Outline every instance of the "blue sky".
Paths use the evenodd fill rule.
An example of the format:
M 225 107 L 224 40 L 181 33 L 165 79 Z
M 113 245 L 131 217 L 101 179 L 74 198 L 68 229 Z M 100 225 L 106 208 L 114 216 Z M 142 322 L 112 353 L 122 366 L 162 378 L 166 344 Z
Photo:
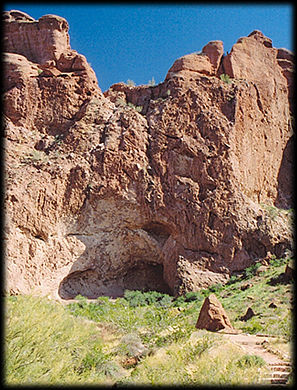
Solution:
M 54 14 L 64 17 L 68 21 L 71 47 L 85 56 L 96 73 L 99 85 L 103 92 L 116 82 L 132 80 L 137 84 L 146 84 L 154 77 L 156 83 L 163 82 L 168 70 L 176 59 L 186 54 L 201 50 L 203 46 L 212 40 L 223 40 L 225 52 L 230 51 L 232 46 L 241 37 L 246 36 L 255 29 L 261 30 L 265 35 L 272 39 L 273 46 L 278 48 L 283 47 L 293 51 L 293 6 L 289 3 L 259 3 L 259 5 L 240 3 L 210 3 L 206 5 L 202 3 L 160 3 L 156 5 L 148 3 L 133 4 L 125 3 L 106 4 L 102 3 L 42 3 L 38 5 L 24 2 L 25 3 L 8 3 L 4 4 L 4 10 L 18 9 L 37 19 L 46 14 Z

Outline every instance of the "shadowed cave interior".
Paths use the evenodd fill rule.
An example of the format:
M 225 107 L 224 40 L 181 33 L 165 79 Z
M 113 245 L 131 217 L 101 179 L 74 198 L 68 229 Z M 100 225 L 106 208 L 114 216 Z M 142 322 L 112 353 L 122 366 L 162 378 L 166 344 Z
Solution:
M 163 293 L 171 294 L 170 290 L 163 278 L 163 266 L 160 264 L 147 263 L 143 262 L 138 262 L 137 264 L 127 270 L 123 277 L 116 279 L 103 282 L 96 271 L 90 270 L 79 272 L 74 272 L 63 279 L 59 287 L 58 293 L 62 299 L 74 299 L 78 294 L 94 300 L 100 296 L 107 296 L 114 298 L 123 296 L 125 290 L 157 291 Z

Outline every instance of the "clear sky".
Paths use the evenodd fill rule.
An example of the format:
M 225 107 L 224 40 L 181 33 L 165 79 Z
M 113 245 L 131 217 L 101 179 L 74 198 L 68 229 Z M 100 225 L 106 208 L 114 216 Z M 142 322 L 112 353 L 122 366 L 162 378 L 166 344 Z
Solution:
M 154 77 L 156 83 L 162 82 L 174 61 L 181 56 L 201 50 L 205 44 L 212 40 L 223 40 L 225 52 L 230 51 L 232 46 L 241 37 L 246 36 L 256 29 L 260 30 L 268 37 L 272 39 L 273 46 L 278 48 L 283 47 L 293 51 L 293 5 L 289 3 L 260 3 L 256 5 L 242 3 L 210 4 L 200 3 L 160 3 L 156 5 L 147 3 L 118 3 L 110 4 L 98 3 L 42 3 L 38 5 L 33 3 L 8 3 L 4 4 L 4 10 L 18 9 L 37 19 L 46 14 L 55 14 L 63 17 L 69 22 L 70 46 L 81 54 L 85 55 L 97 75 L 99 85 L 103 91 L 116 82 L 132 80 L 137 84 L 146 84 Z

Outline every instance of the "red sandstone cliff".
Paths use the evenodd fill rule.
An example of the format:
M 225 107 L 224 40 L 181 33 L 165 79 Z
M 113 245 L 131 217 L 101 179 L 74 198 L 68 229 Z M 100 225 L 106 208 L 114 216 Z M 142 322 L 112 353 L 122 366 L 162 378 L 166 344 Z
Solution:
M 288 50 L 272 48 L 271 41 L 258 30 L 239 40 L 225 57 L 222 41 L 212 41 L 204 47 L 201 54 L 190 54 L 176 60 L 163 82 L 155 86 L 128 86 L 122 83 L 116 84 L 103 94 L 98 86 L 96 76 L 84 57 L 69 47 L 68 22 L 59 16 L 47 15 L 36 21 L 20 11 L 4 12 L 4 65 L 5 195 L 6 289 L 12 293 L 27 293 L 32 290 L 44 294 L 54 294 L 66 299 L 80 294 L 90 297 L 102 295 L 122 295 L 123 289 L 146 288 L 178 294 L 228 280 L 233 271 L 240 270 L 267 256 L 268 252 L 279 256 L 292 247 L 292 231 L 288 209 L 292 206 L 292 93 L 293 56 Z M 219 76 L 224 73 L 230 75 L 230 82 L 224 82 Z

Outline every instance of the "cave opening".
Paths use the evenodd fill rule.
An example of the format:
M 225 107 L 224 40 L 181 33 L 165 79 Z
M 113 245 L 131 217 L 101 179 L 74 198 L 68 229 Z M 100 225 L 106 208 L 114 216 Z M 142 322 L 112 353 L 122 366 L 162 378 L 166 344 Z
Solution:
M 139 261 L 124 272 L 122 276 L 108 281 L 102 279 L 96 270 L 77 271 L 65 277 L 61 282 L 59 288 L 58 293 L 61 298 L 66 300 L 70 299 L 74 299 L 77 295 L 81 295 L 89 299 L 96 299 L 101 296 L 107 296 L 111 298 L 123 297 L 125 290 L 139 290 L 144 292 L 151 291 L 156 291 L 165 294 L 173 295 L 170 289 L 164 280 L 163 275 L 163 264 L 149 263 L 150 262 Z
M 166 283 L 163 278 L 163 265 L 150 263 L 141 262 L 129 269 L 123 278 L 123 284 L 124 290 L 139 290 L 147 292 L 148 291 L 155 291 L 166 294 L 171 294 L 170 289 Z

